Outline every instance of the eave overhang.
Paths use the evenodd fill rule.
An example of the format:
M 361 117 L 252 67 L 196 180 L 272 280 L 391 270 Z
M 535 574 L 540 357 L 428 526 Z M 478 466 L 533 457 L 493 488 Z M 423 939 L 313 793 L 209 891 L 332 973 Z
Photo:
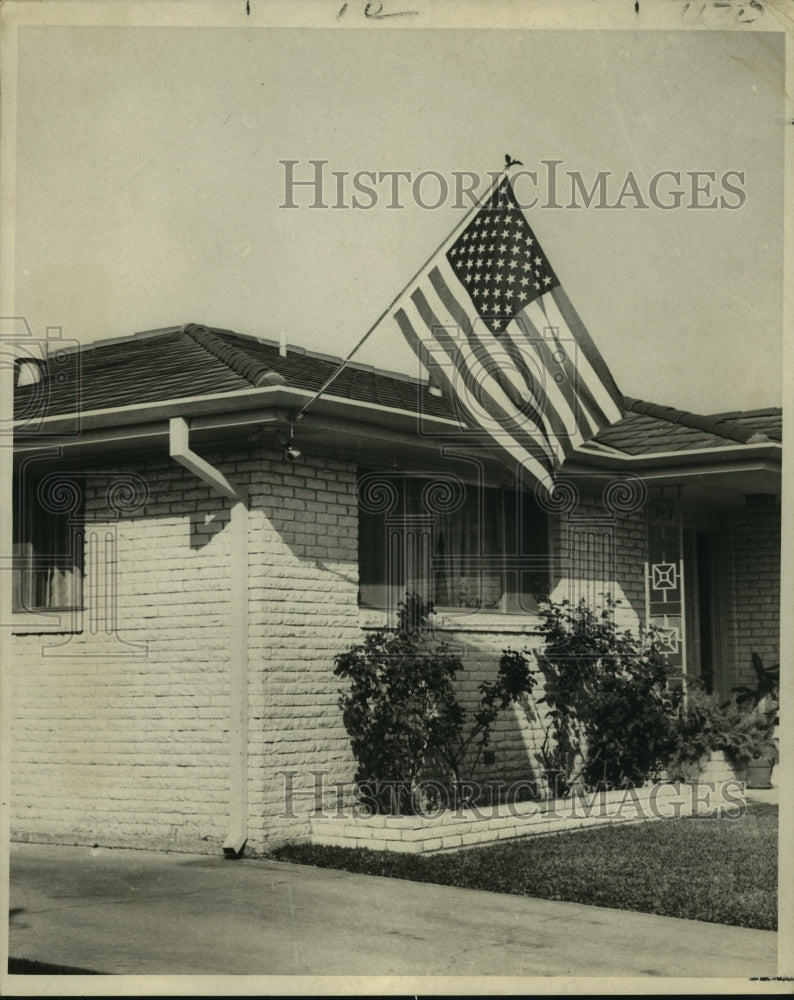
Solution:
M 313 392 L 282 386 L 269 386 L 252 389 L 23 421 L 15 424 L 15 453 L 21 457 L 52 451 L 64 458 L 143 450 L 168 452 L 170 418 L 181 417 L 189 422 L 192 440 L 201 443 L 257 437 L 277 443 L 289 427 L 291 418 L 314 396 Z M 329 454 L 362 462 L 375 462 L 406 467 L 437 464 L 440 454 L 455 455 L 476 465 L 497 482 L 510 476 L 490 450 L 472 447 L 464 424 L 456 420 L 328 395 L 317 399 L 309 412 L 294 425 L 295 445 L 303 452 Z M 766 486 L 780 479 L 781 442 L 767 441 L 750 444 L 727 443 L 722 447 L 632 455 L 585 445 L 565 463 L 560 474 L 599 484 L 613 476 L 632 474 L 656 483 L 709 480 L 744 474 L 760 476 Z

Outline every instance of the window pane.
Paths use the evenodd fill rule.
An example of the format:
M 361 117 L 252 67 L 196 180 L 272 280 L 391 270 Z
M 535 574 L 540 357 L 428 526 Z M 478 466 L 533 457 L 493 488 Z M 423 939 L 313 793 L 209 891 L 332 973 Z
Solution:
M 537 609 L 537 597 L 548 595 L 550 574 L 547 515 L 538 506 L 531 492 L 505 491 L 506 515 L 506 588 L 505 611 L 519 613 L 531 613 Z
M 46 487 L 41 490 L 42 482 L 29 477 L 23 484 L 16 484 L 14 509 L 14 570 L 13 604 L 16 611 L 62 610 L 80 607 L 82 600 L 82 530 L 80 522 L 80 492 L 68 494 L 77 498 L 77 509 L 59 510 L 56 501 L 51 499 Z M 74 483 L 71 490 L 78 489 Z
M 359 559 L 360 603 L 366 606 L 394 607 L 410 589 L 432 598 L 436 607 L 513 611 L 534 611 L 534 595 L 544 590 L 548 581 L 546 517 L 536 506 L 531 495 L 496 488 L 466 485 L 458 503 L 441 512 L 432 502 L 433 484 L 444 481 L 421 476 L 384 474 L 398 499 L 386 513 L 368 510 L 365 500 L 359 504 Z
M 434 602 L 441 607 L 497 609 L 503 597 L 503 571 L 501 563 L 503 528 L 502 505 L 499 491 L 492 489 L 481 489 L 471 485 L 466 487 L 465 500 L 460 508 L 448 514 L 437 515 L 434 525 L 434 557 L 435 581 Z

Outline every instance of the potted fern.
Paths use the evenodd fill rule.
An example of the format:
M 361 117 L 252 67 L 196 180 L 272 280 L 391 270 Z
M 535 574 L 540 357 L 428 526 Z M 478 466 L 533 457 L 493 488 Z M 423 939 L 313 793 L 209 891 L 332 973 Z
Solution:
M 747 763 L 747 787 L 752 789 L 771 788 L 771 772 L 778 759 L 778 746 L 776 736 L 779 719 L 779 662 L 766 669 L 758 652 L 753 652 L 751 659 L 756 678 L 756 687 L 745 685 L 735 686 L 732 691 L 738 705 L 746 711 L 750 717 L 759 741 Z
M 687 694 L 687 699 L 679 714 L 676 747 L 667 769 L 669 778 L 681 780 L 709 780 L 709 765 L 713 766 L 721 755 L 735 778 L 746 781 L 749 788 L 770 787 L 771 771 L 777 756 L 777 747 L 771 736 L 770 720 L 765 712 L 755 708 L 748 710 L 741 707 L 735 698 L 722 704 L 716 695 L 708 695 L 701 687 L 691 686 Z M 710 781 L 729 776 L 724 770 L 710 773 Z

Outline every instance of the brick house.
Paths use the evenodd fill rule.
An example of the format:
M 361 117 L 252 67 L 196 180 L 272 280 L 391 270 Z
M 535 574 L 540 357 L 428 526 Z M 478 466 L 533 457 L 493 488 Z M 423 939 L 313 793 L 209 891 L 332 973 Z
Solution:
M 190 325 L 87 346 L 46 364 L 19 363 L 17 384 L 11 837 L 22 840 L 215 852 L 264 847 L 304 834 L 318 771 L 325 795 L 352 778 L 354 766 L 336 702 L 335 654 L 385 619 L 389 607 L 412 585 L 434 597 L 437 627 L 464 652 L 466 690 L 493 671 L 505 646 L 531 646 L 535 593 L 595 600 L 606 591 L 621 601 L 619 613 L 635 631 L 651 620 L 666 630 L 671 664 L 722 694 L 751 677 L 750 652 L 777 660 L 779 623 L 781 410 L 701 416 L 626 398 L 624 420 L 602 432 L 563 467 L 560 484 L 551 496 L 519 481 L 470 438 L 449 404 L 417 380 L 351 363 L 291 432 L 290 420 L 334 371 L 339 360 L 216 329 Z M 532 728 L 518 711 L 506 716 L 496 735 L 488 772 L 510 780 L 533 776 Z M 284 805 L 285 783 L 306 796 L 291 810 Z

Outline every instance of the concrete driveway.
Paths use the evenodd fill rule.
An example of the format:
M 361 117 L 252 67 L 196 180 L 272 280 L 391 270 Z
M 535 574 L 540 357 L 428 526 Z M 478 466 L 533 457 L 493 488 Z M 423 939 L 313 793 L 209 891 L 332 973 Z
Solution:
M 403 976 L 622 976 L 733 977 L 772 976 L 776 971 L 776 933 L 585 906 L 367 876 L 272 862 L 140 851 L 14 844 L 10 852 L 10 953 L 11 957 L 115 974 L 189 974 Z

